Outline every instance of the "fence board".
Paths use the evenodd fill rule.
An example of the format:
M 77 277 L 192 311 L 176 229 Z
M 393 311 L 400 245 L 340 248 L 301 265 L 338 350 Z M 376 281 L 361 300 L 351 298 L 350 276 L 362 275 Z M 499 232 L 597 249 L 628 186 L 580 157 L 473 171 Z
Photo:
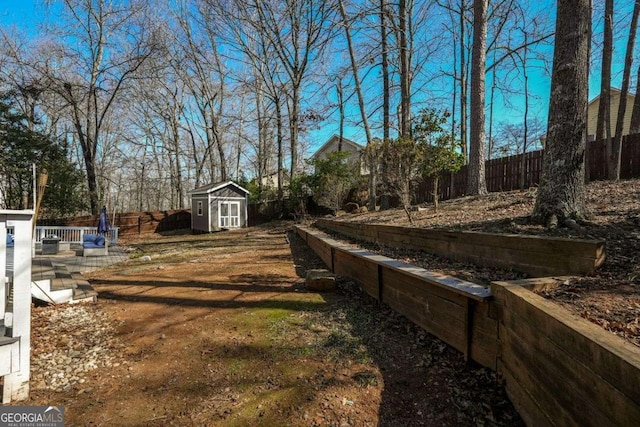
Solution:
M 520 189 L 520 176 L 522 168 L 522 155 L 513 155 L 485 161 L 485 176 L 488 192 L 508 191 Z M 622 146 L 621 179 L 627 179 L 640 177 L 640 134 L 623 136 Z M 439 199 L 444 200 L 464 196 L 466 193 L 468 169 L 466 165 L 456 173 L 443 175 L 440 180 Z M 606 145 L 605 141 L 591 141 L 587 151 L 590 180 L 603 180 L 607 178 Z M 542 173 L 543 149 L 525 153 L 524 168 L 525 172 L 524 187 L 527 188 L 539 185 Z M 417 204 L 433 201 L 433 179 L 418 180 L 413 187 L 413 201 Z M 451 189 L 452 177 L 454 185 Z
M 190 210 L 171 210 L 167 211 L 158 211 L 138 212 L 116 213 L 115 222 L 110 214 L 109 219 L 114 227 L 119 227 L 119 235 L 152 233 L 186 228 L 190 228 L 191 224 L 191 217 Z M 97 226 L 99 216 L 84 216 L 80 217 L 65 218 L 52 220 L 39 220 L 37 225 L 50 226 L 73 226 L 82 227 Z

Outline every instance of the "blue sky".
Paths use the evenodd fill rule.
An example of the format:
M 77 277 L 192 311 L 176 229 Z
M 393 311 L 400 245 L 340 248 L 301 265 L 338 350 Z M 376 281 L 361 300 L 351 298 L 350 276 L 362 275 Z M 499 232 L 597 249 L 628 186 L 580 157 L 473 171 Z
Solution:
M 29 35 L 37 36 L 39 26 L 46 18 L 41 1 L 33 0 L 0 0 L 0 23 L 3 27 L 16 26 Z M 530 89 L 536 99 L 531 108 L 531 115 L 536 116 L 546 123 L 550 90 L 550 77 L 539 69 L 531 69 L 530 82 Z M 494 127 L 501 121 L 522 122 L 523 96 L 515 95 L 509 96 L 510 106 L 506 103 L 501 94 L 497 94 L 494 106 Z M 304 136 L 310 146 L 309 155 L 325 142 L 330 136 L 339 132 L 337 111 L 317 128 L 313 130 Z M 619 40 L 616 46 L 613 69 L 614 86 L 620 87 L 622 65 L 622 57 L 626 48 L 626 38 L 629 30 L 624 26 L 618 33 Z M 597 95 L 600 85 L 599 58 L 594 65 L 590 82 L 590 99 Z M 345 136 L 361 143 L 365 142 L 364 133 L 360 126 L 347 125 L 345 129 Z M 355 96 L 353 96 L 347 112 L 349 116 L 359 119 L 359 113 Z M 443 101 L 434 101 L 437 108 L 446 108 L 450 106 Z M 414 94 L 414 99 L 419 102 L 425 95 L 418 92 Z M 489 100 L 490 76 L 487 76 L 487 101 Z M 327 96 L 330 100 L 335 97 L 335 92 L 332 88 Z M 627 5 L 618 4 L 617 7 L 631 8 L 631 2 Z M 632 74 L 632 84 L 635 78 L 637 63 Z M 556 2 L 547 1 L 555 7 Z M 635 89 L 635 83 L 630 88 Z
M 37 27 L 37 22 L 41 19 L 37 15 L 36 5 L 34 0 L 0 0 L 0 23 L 5 26 L 15 25 L 30 31 L 35 31 Z
M 553 49 L 552 45 L 548 47 L 550 64 L 548 72 L 542 69 L 539 63 L 529 68 L 529 81 L 530 103 L 529 118 L 536 117 L 546 126 L 550 93 L 551 78 L 550 74 Z M 634 2 L 616 2 L 614 25 L 614 54 L 612 66 L 612 85 L 619 88 L 621 85 L 624 56 L 626 49 L 630 13 Z M 523 95 L 515 95 L 503 94 L 497 91 L 494 100 L 494 133 L 500 122 L 522 123 L 525 103 Z M 597 5 L 594 11 L 594 33 L 592 59 L 589 86 L 589 101 L 594 98 L 600 93 L 600 78 L 602 18 L 602 12 Z M 434 99 L 434 92 L 439 89 L 432 87 L 426 88 L 427 95 L 422 94 L 414 87 L 413 99 L 414 103 L 414 114 L 420 109 L 420 98 L 426 96 L 429 105 L 442 109 L 450 108 L 450 101 Z M 338 113 L 336 112 L 331 122 L 310 136 L 314 147 L 319 146 L 332 135 L 338 133 Z M 346 126 L 345 131 L 345 136 L 359 143 L 365 143 L 364 131 L 360 127 Z M 551 0 L 541 0 L 530 7 L 550 10 L 551 18 L 555 20 L 556 1 Z M 631 83 L 630 90 L 635 91 L 635 82 L 639 59 L 640 41 L 636 41 L 635 59 L 631 74 Z M 488 73 L 486 83 L 486 100 L 489 104 L 492 74 Z M 359 118 L 359 111 L 354 107 L 350 115 Z M 491 58 L 487 58 L 487 64 L 491 63 Z M 489 112 L 487 107 L 487 121 L 489 118 Z M 488 137 L 488 123 L 486 131 Z M 446 91 L 451 92 L 449 87 Z

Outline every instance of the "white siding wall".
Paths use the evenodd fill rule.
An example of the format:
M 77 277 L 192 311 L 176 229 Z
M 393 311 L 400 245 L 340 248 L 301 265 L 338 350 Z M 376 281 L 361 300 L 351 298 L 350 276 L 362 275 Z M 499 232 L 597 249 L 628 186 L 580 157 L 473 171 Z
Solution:
M 589 104 L 588 111 L 588 135 L 595 135 L 597 128 L 597 123 L 599 104 L 600 99 L 598 98 Z M 620 92 L 613 92 L 611 99 L 611 133 L 612 137 L 615 136 L 615 131 L 619 105 L 620 97 Z M 634 100 L 634 96 L 628 94 L 623 130 L 623 136 L 629 134 L 630 124 Z

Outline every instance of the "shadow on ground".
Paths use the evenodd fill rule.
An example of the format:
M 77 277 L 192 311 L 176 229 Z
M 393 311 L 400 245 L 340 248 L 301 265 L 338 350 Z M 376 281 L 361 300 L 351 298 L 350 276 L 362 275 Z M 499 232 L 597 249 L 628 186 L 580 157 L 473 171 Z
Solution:
M 354 374 L 350 379 L 364 387 L 379 381 L 383 384 L 379 414 L 379 426 L 414 426 L 473 425 L 518 426 L 524 425 L 499 383 L 494 372 L 465 362 L 462 354 L 438 339 L 428 334 L 389 308 L 362 292 L 355 282 L 340 279 L 338 291 L 326 300 L 329 304 L 325 323 L 335 328 L 335 336 L 340 337 L 340 352 L 347 352 L 337 357 L 346 359 L 353 355 L 348 353 L 360 348 L 371 361 L 372 369 Z M 322 262 L 296 234 L 290 233 L 289 238 L 298 273 L 302 276 L 307 268 L 326 268 Z
M 127 320 L 117 332 L 126 344 L 127 359 L 134 364 L 116 369 L 111 380 L 98 381 L 101 392 L 81 401 L 74 397 L 68 411 L 78 415 L 78 426 L 87 413 L 92 421 L 118 414 L 109 425 L 245 425 L 253 419 L 255 425 L 294 425 L 298 426 L 349 425 L 410 426 L 474 425 L 517 426 L 522 424 L 491 371 L 466 365 L 460 354 L 369 297 L 351 281 L 339 280 L 337 292 L 319 294 L 305 291 L 301 279 L 309 269 L 326 267 L 299 236 L 284 228 L 276 232 L 229 233 L 221 243 L 243 245 L 246 238 L 255 243 L 265 239 L 257 251 L 251 251 L 251 265 L 228 265 L 228 259 L 211 261 L 202 272 L 220 262 L 232 276 L 218 275 L 212 281 L 200 280 L 202 276 L 172 277 L 169 265 L 163 274 L 154 274 L 158 266 L 127 266 L 125 270 L 100 275 L 91 281 L 100 291 L 100 299 L 115 313 L 122 313 Z M 174 274 L 189 274 L 183 264 Z M 110 395 L 112 386 L 118 389 L 118 398 Z M 269 235 L 277 251 L 270 252 Z M 114 411 L 122 406 L 137 411 Z M 293 276 L 290 262 L 296 268 Z

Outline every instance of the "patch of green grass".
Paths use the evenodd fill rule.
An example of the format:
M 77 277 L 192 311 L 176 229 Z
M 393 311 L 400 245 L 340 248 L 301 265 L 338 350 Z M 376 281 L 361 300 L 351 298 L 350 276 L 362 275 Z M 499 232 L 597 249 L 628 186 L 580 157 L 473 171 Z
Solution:
M 291 314 L 291 310 L 282 308 L 272 308 L 270 309 L 259 309 L 258 314 L 270 325 L 281 321 L 288 318 Z
M 222 426 L 244 427 L 248 425 L 257 425 L 276 426 L 283 425 L 282 417 L 275 409 L 278 407 L 284 408 L 293 407 L 298 407 L 306 403 L 313 395 L 312 390 L 302 390 L 298 387 L 287 387 L 260 393 L 253 393 L 253 396 L 248 396 L 234 412 L 234 416 L 218 424 Z
M 341 330 L 337 330 L 333 329 L 326 338 L 323 345 L 327 348 L 336 352 L 341 356 L 357 356 L 360 352 L 360 341 L 345 331 Z
M 197 381 L 191 381 L 186 384 L 184 388 L 184 392 L 191 395 L 202 395 L 206 393 L 211 387 L 209 382 L 196 380 Z
M 377 387 L 379 384 L 377 375 L 373 372 L 369 371 L 363 371 L 357 373 L 352 376 L 353 379 L 360 387 L 365 388 L 370 386 Z
M 137 247 L 135 251 L 130 253 L 129 256 L 130 259 L 136 259 L 140 258 L 145 255 L 145 252 L 141 250 L 138 248 Z
M 334 358 L 349 358 L 358 363 L 368 363 L 372 360 L 369 355 L 365 344 L 367 340 L 366 336 L 362 335 L 364 331 L 368 331 L 368 326 L 370 322 L 370 317 L 365 313 L 352 307 L 344 307 L 330 313 L 330 321 L 326 323 L 330 325 L 331 329 L 322 342 L 322 346 L 329 351 Z
M 232 375 L 237 375 L 241 373 L 245 370 L 245 361 L 244 361 L 240 359 L 235 359 L 231 360 L 227 368 L 228 369 L 228 373 Z
M 294 360 L 300 358 L 308 357 L 312 355 L 317 353 L 317 352 L 313 345 L 307 344 L 299 345 L 301 346 L 288 345 L 284 344 L 277 347 L 276 351 L 281 358 L 281 360 Z

